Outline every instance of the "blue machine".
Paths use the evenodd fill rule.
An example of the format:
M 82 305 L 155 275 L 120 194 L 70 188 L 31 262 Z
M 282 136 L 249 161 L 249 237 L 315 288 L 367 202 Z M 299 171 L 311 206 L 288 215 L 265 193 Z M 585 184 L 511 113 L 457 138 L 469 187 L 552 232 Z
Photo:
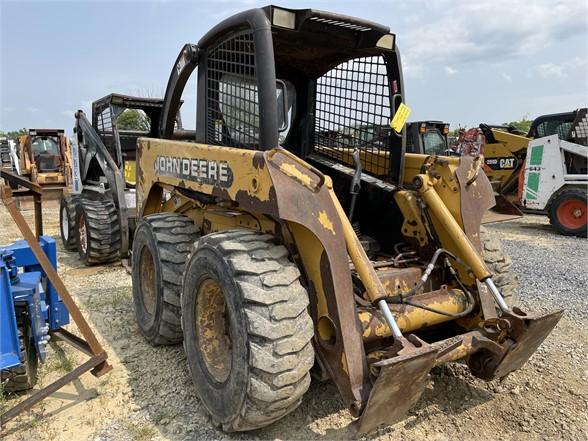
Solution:
M 69 323 L 69 313 L 43 271 L 26 241 L 20 240 L 9 246 L 0 247 L 0 371 L 13 370 L 23 366 L 28 361 L 22 358 L 23 353 L 19 336 L 19 326 L 24 322 L 22 315 L 26 315 L 29 328 L 30 348 L 34 350 L 39 361 L 44 362 L 46 355 L 46 346 L 49 340 L 49 333 Z M 39 243 L 52 265 L 56 268 L 57 262 L 56 245 L 55 240 L 47 236 L 41 236 Z

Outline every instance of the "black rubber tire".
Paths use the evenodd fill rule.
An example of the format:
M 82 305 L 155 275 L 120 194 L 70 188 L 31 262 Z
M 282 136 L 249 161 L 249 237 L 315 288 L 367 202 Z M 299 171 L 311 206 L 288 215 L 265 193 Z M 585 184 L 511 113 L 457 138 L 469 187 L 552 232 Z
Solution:
M 60 203 L 60 234 L 64 250 L 73 251 L 77 250 L 76 229 L 75 218 L 76 220 L 76 207 L 79 199 L 79 195 L 71 195 L 62 196 Z M 66 224 L 63 223 L 65 219 Z
M 588 228 L 586 224 L 581 227 L 575 229 L 571 229 L 563 225 L 560 221 L 557 215 L 557 211 L 559 207 L 563 202 L 575 199 L 579 200 L 586 204 L 587 196 L 587 190 L 580 188 L 572 188 L 563 189 L 549 204 L 548 213 L 550 223 L 560 234 L 568 236 L 587 237 L 587 232 Z
M 517 306 L 519 297 L 518 288 L 518 278 L 512 268 L 512 261 L 509 255 L 503 249 L 499 240 L 489 231 L 481 225 L 480 230 L 480 237 L 483 253 L 483 257 L 486 264 L 493 275 L 492 280 L 503 296 L 505 301 L 509 307 Z
M 121 234 L 117 210 L 112 200 L 105 199 L 92 200 L 82 197 L 78 201 L 75 218 L 77 247 L 80 259 L 84 264 L 90 265 L 107 263 L 118 260 L 121 240 Z M 85 228 L 86 234 L 86 239 L 81 241 L 80 237 L 83 228 Z
M 180 302 L 182 277 L 187 259 L 194 243 L 199 237 L 192 219 L 183 215 L 172 213 L 148 215 L 141 220 L 136 229 L 134 235 L 132 258 L 132 275 L 135 316 L 140 332 L 149 343 L 156 345 L 176 344 L 182 341 Z M 151 282 L 145 277 L 147 265 L 151 265 Z M 150 300 L 150 306 L 145 305 L 146 294 Z M 148 289 L 153 289 L 149 296 Z M 142 262 L 143 257 L 148 260 Z
M 21 348 L 21 360 L 25 360 L 21 366 L 2 372 L 0 376 L 3 384 L 2 392 L 19 392 L 28 390 L 34 387 L 37 381 L 38 357 L 32 338 L 32 331 L 30 325 L 30 321 L 27 314 L 21 311 L 18 318 L 18 329 Z
M 314 334 L 313 323 L 307 309 L 309 302 L 307 291 L 300 282 L 300 273 L 296 265 L 289 260 L 287 248 L 274 244 L 272 236 L 244 230 L 208 234 L 199 240 L 187 264 L 182 288 L 182 324 L 184 335 L 184 346 L 192 378 L 201 401 L 210 413 L 214 424 L 229 432 L 251 430 L 266 426 L 290 413 L 299 405 L 310 384 L 309 371 L 314 363 L 314 349 L 311 341 Z M 225 304 L 225 314 L 228 318 L 227 331 L 231 340 L 230 366 L 226 379 L 221 382 L 214 379 L 202 355 L 198 336 L 206 333 L 197 331 L 197 324 L 199 287 L 210 278 L 219 285 Z

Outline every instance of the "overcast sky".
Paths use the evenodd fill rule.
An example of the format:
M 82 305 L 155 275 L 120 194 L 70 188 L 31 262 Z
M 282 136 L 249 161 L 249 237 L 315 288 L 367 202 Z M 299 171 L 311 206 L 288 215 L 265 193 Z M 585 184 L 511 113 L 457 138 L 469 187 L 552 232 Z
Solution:
M 523 1 L 519 0 L 473 0 L 315 1 L 281 1 L 280 5 L 295 8 L 311 7 L 364 18 L 387 25 L 396 36 L 403 62 L 407 104 L 414 110 L 410 119 L 442 119 L 455 125 L 470 126 L 482 122 L 497 123 L 549 113 L 563 112 L 587 105 L 588 83 L 588 3 L 584 0 Z M 163 94 L 172 64 L 184 43 L 195 42 L 217 22 L 239 11 L 267 4 L 253 0 L 204 2 L 155 1 L 106 2 L 97 1 L 0 1 L 0 131 L 26 127 L 56 127 L 71 133 L 75 109 L 82 108 L 89 114 L 91 102 L 111 92 L 155 96 Z M 191 81 L 184 95 L 183 118 L 185 127 L 193 129 L 195 122 L 195 82 Z

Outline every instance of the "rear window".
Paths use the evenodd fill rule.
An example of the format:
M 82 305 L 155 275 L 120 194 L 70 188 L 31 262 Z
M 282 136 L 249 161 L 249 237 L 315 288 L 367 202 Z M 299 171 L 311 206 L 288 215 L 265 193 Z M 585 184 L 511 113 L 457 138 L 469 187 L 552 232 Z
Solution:
M 537 126 L 537 137 L 542 137 L 554 135 L 559 135 L 560 139 L 567 140 L 569 137 L 570 132 L 573 122 L 555 121 L 545 121 Z
M 445 139 L 437 129 L 433 129 L 426 132 L 423 136 L 423 141 L 424 145 L 425 153 L 431 155 L 444 155 L 446 148 L 446 144 Z
M 45 154 L 55 156 L 60 156 L 59 147 L 57 138 L 53 137 L 37 137 L 33 139 L 31 146 L 34 157 L 41 154 Z

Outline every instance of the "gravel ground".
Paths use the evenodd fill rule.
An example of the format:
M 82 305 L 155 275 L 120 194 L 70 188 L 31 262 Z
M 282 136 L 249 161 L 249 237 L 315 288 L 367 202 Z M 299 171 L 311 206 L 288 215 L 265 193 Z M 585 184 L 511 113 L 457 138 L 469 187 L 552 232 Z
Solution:
M 349 426 L 352 420 L 332 383 L 313 382 L 299 409 L 268 428 L 252 432 L 227 435 L 215 429 L 194 392 L 181 346 L 153 348 L 144 342 L 136 329 L 133 313 L 130 276 L 119 265 L 85 268 L 76 260 L 76 255 L 59 250 L 59 272 L 108 351 L 114 370 L 99 380 L 88 374 L 54 394 L 31 411 L 8 424 L 2 435 L 6 440 L 66 440 L 125 441 L 213 439 L 352 439 L 355 435 Z M 470 440 L 479 439 L 526 440 L 588 439 L 588 334 L 587 330 L 588 241 L 555 235 L 544 216 L 528 216 L 521 220 L 490 226 L 501 237 L 504 246 L 512 257 L 520 280 L 521 302 L 525 307 L 546 310 L 565 308 L 566 314 L 558 326 L 526 366 L 499 382 L 486 383 L 471 376 L 463 364 L 450 364 L 434 370 L 424 395 L 405 421 L 372 435 L 371 440 Z M 67 346 L 53 343 L 48 363 L 41 368 L 39 384 L 46 385 L 84 359 Z M 19 238 L 3 206 L 0 210 L 0 243 L 7 243 Z M 57 238 L 57 209 L 45 212 L 45 231 Z M 8 397 L 0 406 L 11 406 L 25 397 Z

